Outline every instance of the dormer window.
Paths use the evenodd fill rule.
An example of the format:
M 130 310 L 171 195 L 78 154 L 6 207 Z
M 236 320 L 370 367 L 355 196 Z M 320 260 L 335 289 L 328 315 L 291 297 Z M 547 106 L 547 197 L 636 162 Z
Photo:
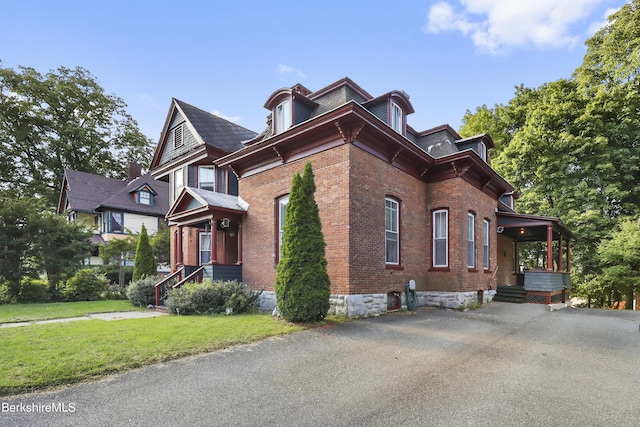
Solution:
M 291 112 L 291 102 L 288 98 L 277 105 L 275 109 L 274 132 L 276 134 L 281 133 L 288 129 L 291 125 L 292 121 Z
M 403 112 L 399 105 L 394 102 L 391 102 L 390 121 L 390 125 L 392 129 L 401 134 L 403 134 Z
M 145 190 L 140 190 L 138 193 L 138 202 L 139 204 L 148 205 L 152 205 L 152 196 L 150 192 Z
M 485 143 L 481 141 L 478 145 L 478 154 L 486 163 L 487 161 L 487 147 Z

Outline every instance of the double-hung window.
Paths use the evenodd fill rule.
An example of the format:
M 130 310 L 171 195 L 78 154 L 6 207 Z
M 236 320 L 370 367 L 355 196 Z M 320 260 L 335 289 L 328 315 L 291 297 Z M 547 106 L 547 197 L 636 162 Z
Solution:
M 198 188 L 211 191 L 215 191 L 215 170 L 214 166 L 198 166 Z
M 402 110 L 399 105 L 394 102 L 391 103 L 390 124 L 391 128 L 397 132 L 403 135 L 403 117 Z
M 274 133 L 278 134 L 288 129 L 291 125 L 291 102 L 287 99 L 276 106 L 275 110 L 275 114 L 274 127 L 275 125 Z
M 448 210 L 444 209 L 434 211 L 432 215 L 433 243 L 433 267 L 448 267 Z
M 278 225 L 278 243 L 277 247 L 278 261 L 281 254 L 283 238 L 284 229 L 286 216 L 286 211 L 289 200 L 289 195 L 285 195 L 287 196 L 280 197 L 277 202 L 277 211 L 278 219 L 277 217 Z
M 468 268 L 472 269 L 476 267 L 475 258 L 475 214 L 468 212 L 468 221 L 467 244 L 467 250 Z
M 490 266 L 490 245 L 489 247 L 490 242 L 489 237 L 490 239 L 489 233 L 490 225 L 488 220 L 484 220 L 483 223 L 483 266 L 484 270 L 489 270 Z
M 385 248 L 386 258 L 385 260 L 387 264 L 398 265 L 399 263 L 399 241 L 400 243 L 399 234 L 399 202 L 390 198 L 385 198 Z

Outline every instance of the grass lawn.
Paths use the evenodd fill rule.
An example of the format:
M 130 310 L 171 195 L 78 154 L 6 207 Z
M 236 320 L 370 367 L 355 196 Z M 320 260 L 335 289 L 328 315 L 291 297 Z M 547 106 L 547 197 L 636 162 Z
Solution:
M 27 304 L 10 304 L 0 305 L 0 323 L 32 321 L 85 316 L 90 313 L 99 313 L 112 312 L 131 311 L 142 310 L 133 305 L 127 300 L 107 300 L 103 301 L 94 301 L 51 303 Z
M 272 336 L 290 333 L 304 328 L 277 320 L 266 314 L 244 314 L 231 316 L 222 315 L 206 316 L 163 316 L 151 318 L 110 321 L 94 320 L 49 324 L 36 324 L 15 328 L 0 328 L 0 367 L 0 396 L 8 395 L 97 378 L 104 375 L 150 364 L 227 347 L 234 344 L 247 343 Z

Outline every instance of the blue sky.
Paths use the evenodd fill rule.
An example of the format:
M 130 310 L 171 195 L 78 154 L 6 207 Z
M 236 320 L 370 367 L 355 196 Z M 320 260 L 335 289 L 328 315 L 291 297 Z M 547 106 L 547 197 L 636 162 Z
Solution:
M 513 97 L 515 85 L 534 87 L 569 76 L 581 64 L 585 51 L 584 43 L 606 20 L 605 15 L 629 2 L 622 0 L 400 0 L 395 2 L 369 1 L 200 1 L 164 2 L 139 0 L 83 1 L 60 1 L 0 0 L 0 59 L 3 67 L 31 66 L 43 74 L 60 66 L 85 68 L 93 74 L 105 90 L 122 98 L 128 105 L 128 110 L 148 137 L 158 140 L 172 96 L 258 132 L 264 129 L 267 112 L 263 103 L 276 89 L 300 83 L 314 92 L 347 75 L 375 97 L 391 90 L 404 90 L 410 97 L 416 113 L 408 117 L 409 124 L 419 131 L 447 123 L 457 129 L 466 110 L 508 102 Z

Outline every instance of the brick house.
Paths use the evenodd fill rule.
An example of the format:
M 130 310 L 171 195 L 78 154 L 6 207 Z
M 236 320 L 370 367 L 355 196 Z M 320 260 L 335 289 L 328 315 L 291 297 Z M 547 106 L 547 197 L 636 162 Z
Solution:
M 456 307 L 481 297 L 491 301 L 499 285 L 517 285 L 526 280 L 519 268 L 517 242 L 539 240 L 548 242 L 548 258 L 542 285 L 537 285 L 546 301 L 559 295 L 564 300 L 568 281 L 570 232 L 558 218 L 518 215 L 514 210 L 515 189 L 491 168 L 487 160 L 493 143 L 487 133 L 464 139 L 448 125 L 419 132 L 407 124 L 407 116 L 414 112 L 408 94 L 398 90 L 375 97 L 346 77 L 314 93 L 301 85 L 276 90 L 263 105 L 269 111 L 266 129 L 259 135 L 177 100 L 173 100 L 149 173 L 169 182 L 172 205 L 167 216 L 172 228 L 172 269 L 184 277 L 191 273 L 205 277 L 242 279 L 256 289 L 264 289 L 262 307 L 269 310 L 275 303 L 273 288 L 285 210 L 293 175 L 311 161 L 317 186 L 316 196 L 325 238 L 333 310 L 353 316 L 379 313 L 394 307 L 408 280 L 415 280 L 420 303 Z M 202 180 L 203 173 L 214 179 Z

